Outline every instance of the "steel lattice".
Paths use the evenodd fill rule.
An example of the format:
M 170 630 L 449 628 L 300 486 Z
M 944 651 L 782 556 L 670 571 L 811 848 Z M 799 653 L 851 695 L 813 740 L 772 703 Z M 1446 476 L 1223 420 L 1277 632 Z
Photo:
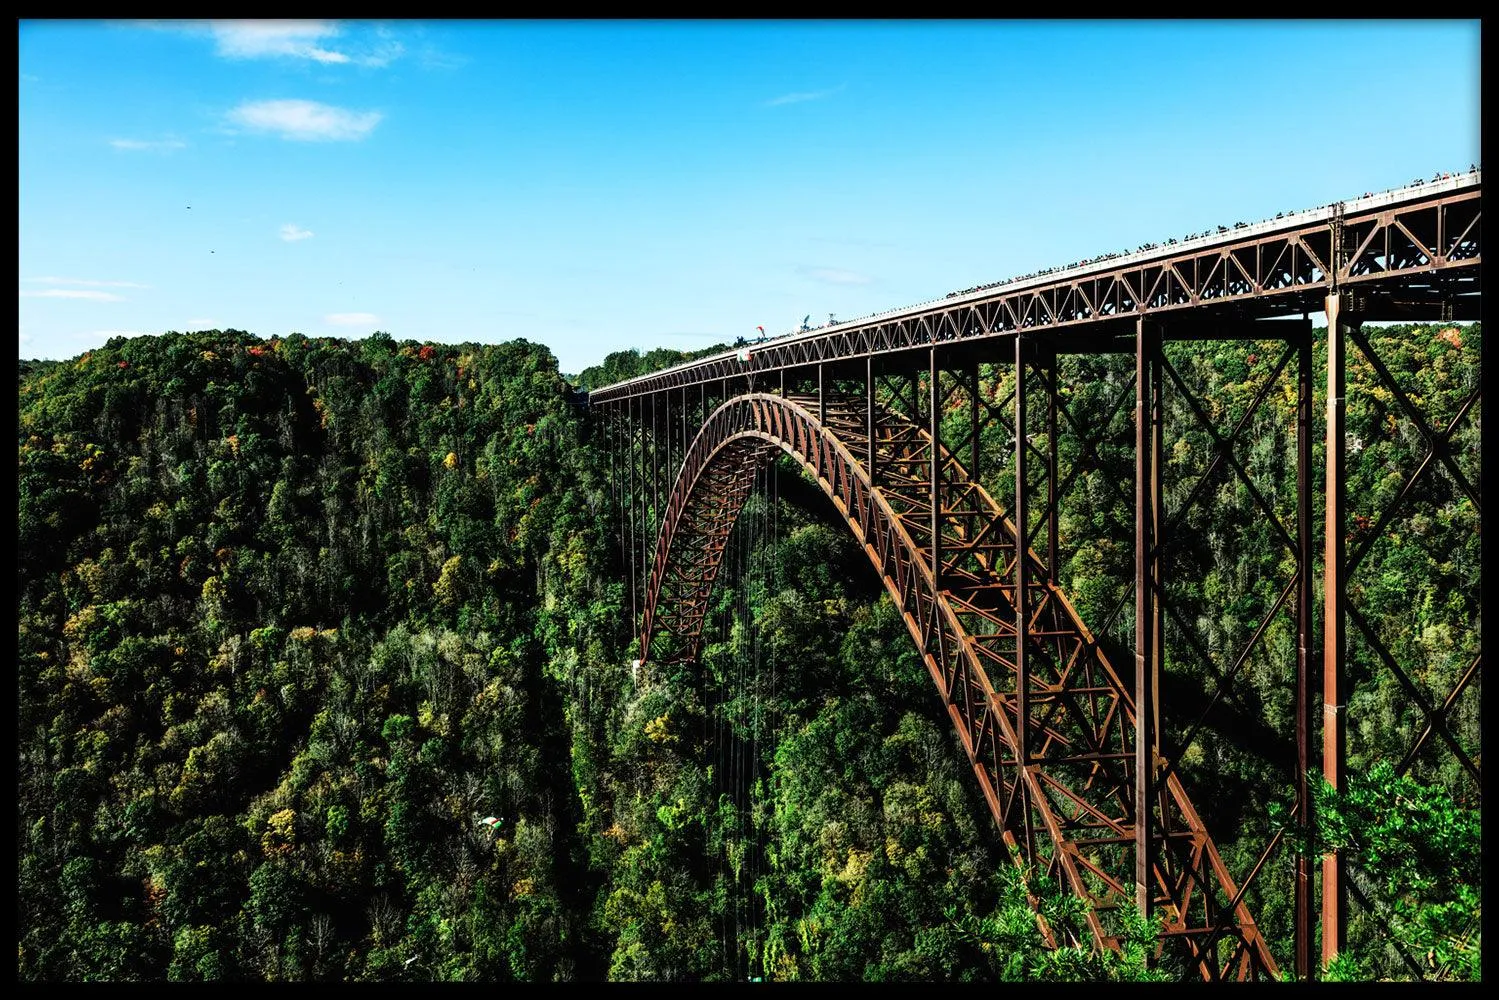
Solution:
M 952 719 L 1007 844 L 1087 902 L 1095 942 L 1108 948 L 1117 944 L 1117 912 L 1134 906 L 1136 824 L 1134 704 L 1130 692 L 1064 594 L 1047 582 L 1036 553 L 1026 551 L 1027 685 L 1017 690 L 1016 546 L 1014 524 L 950 451 L 938 449 L 937 517 L 932 508 L 930 434 L 909 420 L 882 408 L 875 416 L 875 480 L 854 454 L 867 444 L 869 417 L 864 399 L 750 394 L 730 399 L 710 415 L 689 450 L 664 514 L 645 603 L 640 656 L 671 635 L 673 659 L 695 659 L 701 649 L 703 620 L 729 531 L 752 485 L 756 466 L 779 448 L 794 457 L 832 499 L 896 600 Z M 1149 827 L 1152 909 L 1165 920 L 1162 942 L 1210 979 L 1275 977 L 1278 969 L 1254 920 L 1170 763 L 1161 760 L 1165 777 L 1153 793 Z M 1026 763 L 1017 756 L 1024 732 Z

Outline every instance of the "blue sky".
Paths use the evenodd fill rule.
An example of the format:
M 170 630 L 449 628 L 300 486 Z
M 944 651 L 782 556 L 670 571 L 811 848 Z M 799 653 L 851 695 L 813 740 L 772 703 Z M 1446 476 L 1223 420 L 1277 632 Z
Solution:
M 1480 159 L 1479 21 L 565 21 L 137 22 L 19 21 L 19 356 L 71 358 L 115 336 L 217 328 L 355 338 L 383 329 L 398 340 L 497 342 L 521 337 L 551 347 L 564 372 L 576 372 L 618 349 L 664 346 L 687 350 L 836 317 L 842 320 L 943 296 L 946 292 L 1238 221 L 1248 222 L 1463 169 Z

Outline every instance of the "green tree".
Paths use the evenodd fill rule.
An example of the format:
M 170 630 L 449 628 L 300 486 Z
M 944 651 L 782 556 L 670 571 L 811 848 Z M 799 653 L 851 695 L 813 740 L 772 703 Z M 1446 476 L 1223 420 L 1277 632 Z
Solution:
M 1399 774 L 1387 760 L 1364 772 L 1353 772 L 1342 795 L 1324 782 L 1317 786 L 1312 841 L 1317 851 L 1341 850 L 1355 876 L 1377 885 L 1393 905 L 1359 918 L 1382 925 L 1378 932 L 1350 935 L 1356 943 L 1326 970 L 1326 978 L 1341 980 L 1412 978 L 1475 982 L 1481 980 L 1481 935 L 1482 837 L 1479 811 L 1457 805 L 1448 791 Z

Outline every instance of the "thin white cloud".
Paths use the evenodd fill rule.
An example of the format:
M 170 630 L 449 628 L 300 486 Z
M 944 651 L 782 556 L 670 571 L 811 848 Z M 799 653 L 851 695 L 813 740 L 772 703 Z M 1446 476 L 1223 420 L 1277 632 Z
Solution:
M 290 242 L 303 240 L 314 237 L 314 233 L 308 230 L 302 229 L 293 223 L 286 223 L 281 226 L 280 231 L 280 238 L 285 241 Z
M 359 312 L 357 313 L 340 313 L 330 314 L 324 317 L 326 322 L 332 325 L 343 326 L 372 325 L 379 321 L 375 314 Z
M 142 288 L 150 287 L 135 282 L 115 280 L 102 280 L 70 278 L 51 276 L 41 276 L 43 277 L 22 278 L 22 282 L 58 285 L 78 285 L 92 287 Z
M 378 112 L 356 112 L 307 100 L 269 100 L 244 103 L 231 111 L 229 117 L 232 122 L 253 131 L 274 133 L 285 139 L 299 141 L 350 141 L 364 139 L 384 117 Z
M 453 71 L 465 67 L 472 61 L 468 56 L 447 52 L 430 45 L 424 45 L 417 49 L 414 56 L 422 68 L 437 71 Z
M 187 144 L 180 140 L 175 139 L 157 140 L 142 140 L 117 138 L 110 140 L 110 144 L 113 148 L 130 151 L 154 151 L 165 152 L 185 148 Z
M 833 95 L 844 89 L 844 84 L 834 88 L 819 91 L 805 92 L 793 92 L 784 94 L 764 102 L 764 106 L 769 107 L 824 99 Z
M 216 54 L 231 59 L 284 58 L 303 59 L 326 65 L 352 64 L 374 67 L 384 67 L 403 53 L 403 46 L 385 36 L 372 46 L 325 44 L 343 34 L 338 22 L 315 20 L 268 20 L 226 20 L 210 22 L 209 27 L 216 44 Z
M 339 33 L 336 24 L 323 21 L 263 20 L 227 20 L 212 22 L 210 29 L 215 39 L 217 54 L 224 57 L 243 59 L 273 57 L 303 58 L 322 63 L 346 63 L 350 61 L 348 55 L 316 45 L 318 40 L 335 36 Z
M 799 267 L 797 271 L 805 276 L 824 283 L 838 285 L 866 285 L 872 281 L 871 277 L 862 273 L 835 267 Z
M 111 293 L 99 291 L 78 289 L 58 289 L 54 288 L 40 291 L 19 291 L 19 297 L 74 299 L 106 302 L 125 301 L 124 297 Z

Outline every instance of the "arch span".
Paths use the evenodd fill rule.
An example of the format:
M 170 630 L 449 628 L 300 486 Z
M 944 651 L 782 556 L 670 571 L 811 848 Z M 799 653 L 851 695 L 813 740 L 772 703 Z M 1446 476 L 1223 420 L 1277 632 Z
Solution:
M 865 401 L 750 393 L 729 399 L 708 417 L 687 453 L 667 505 L 655 547 L 640 640 L 642 662 L 657 638 L 674 636 L 676 659 L 695 660 L 701 652 L 703 624 L 729 533 L 753 486 L 756 468 L 779 450 L 793 457 L 821 486 L 858 540 L 898 607 L 948 711 L 995 822 L 1020 863 L 1033 863 L 1086 902 L 1095 943 L 1116 947 L 1119 913 L 1135 905 L 1134 705 L 1130 692 L 1062 592 L 1047 581 L 1033 552 L 1017 553 L 1014 527 L 996 502 L 946 449 L 937 449 L 939 519 L 932 515 L 932 440 L 926 431 L 889 410 L 877 413 L 873 476 L 854 453 L 867 447 Z M 1165 762 L 1148 822 L 1152 849 L 1149 865 L 1153 910 L 1163 918 L 1162 948 L 1176 949 L 1208 979 L 1278 977 L 1278 969 L 1255 922 L 1169 761 Z M 1017 644 L 1015 559 L 1037 570 L 1027 575 L 1025 645 Z M 1025 698 L 1017 691 L 1017 649 L 1025 650 Z

